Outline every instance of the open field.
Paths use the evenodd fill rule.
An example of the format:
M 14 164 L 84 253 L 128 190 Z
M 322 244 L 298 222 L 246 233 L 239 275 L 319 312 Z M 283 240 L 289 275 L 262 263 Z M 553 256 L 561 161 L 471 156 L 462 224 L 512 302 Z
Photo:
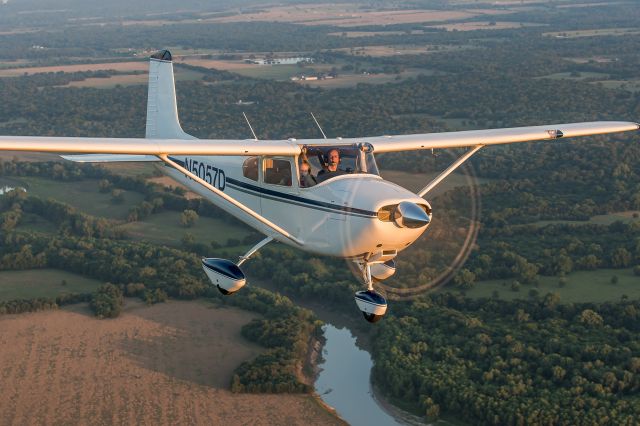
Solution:
M 601 28 L 603 29 L 576 30 L 570 31 L 548 32 L 541 34 L 544 36 L 560 38 L 594 37 L 599 36 L 615 36 L 636 35 L 640 34 L 640 29 L 636 28 Z
M 148 61 L 137 61 L 135 62 L 119 62 L 92 64 L 56 65 L 58 66 L 36 67 L 26 67 L 18 68 L 0 69 L 0 77 L 11 77 L 36 74 L 41 73 L 49 73 L 64 72 L 71 73 L 75 72 L 113 70 L 125 72 L 130 71 L 142 71 L 146 72 L 148 69 Z
M 336 78 L 332 79 L 318 80 L 313 81 L 301 80 L 296 81 L 296 83 L 306 85 L 312 87 L 320 87 L 330 89 L 353 87 L 360 83 L 373 84 L 383 84 L 392 82 L 396 82 L 403 79 L 414 77 L 420 74 L 425 74 L 421 71 L 415 70 L 409 70 L 396 74 L 341 74 Z
M 10 271 L 0 271 L 0 300 L 27 299 L 41 297 L 55 297 L 64 293 L 93 293 L 102 282 L 69 272 L 53 269 L 36 269 L 32 270 Z
M 97 180 L 89 180 L 65 182 L 36 177 L 13 177 L 11 178 L 0 178 L 0 186 L 24 187 L 31 194 L 44 199 L 53 199 L 70 205 L 83 212 L 94 216 L 120 220 L 127 218 L 130 208 L 141 203 L 144 198 L 142 194 L 130 191 L 124 191 L 124 201 L 120 204 L 111 203 L 111 193 L 99 193 Z
M 148 74 L 127 74 L 125 75 L 116 75 L 105 78 L 89 78 L 79 81 L 73 81 L 63 86 L 57 86 L 60 87 L 83 87 L 107 89 L 113 88 L 119 85 L 122 86 L 126 86 L 146 84 L 148 81 Z
M 64 161 L 59 155 L 50 153 L 39 153 L 20 151 L 2 151 L 0 154 L 0 160 L 6 161 L 10 161 L 16 158 L 20 161 L 40 162 L 53 161 L 61 162 Z
M 219 60 L 199 58 L 190 57 L 188 58 L 180 59 L 175 63 L 182 63 L 190 65 L 213 69 L 231 71 L 235 71 L 249 69 L 270 67 L 268 66 L 263 66 L 256 64 L 245 63 L 244 60 Z
M 241 310 L 215 307 L 203 302 L 172 302 L 148 307 L 128 301 L 122 317 L 111 320 L 99 320 L 93 317 L 84 305 L 76 305 L 70 309 L 0 317 L 0 341 L 3 349 L 0 353 L 0 424 L 129 424 L 152 425 L 187 424 L 228 424 L 343 424 L 320 406 L 311 395 L 232 394 L 228 389 L 233 370 L 242 362 L 255 356 L 264 350 L 241 337 L 240 328 L 256 316 Z
M 640 277 L 633 275 L 632 268 L 616 270 L 608 269 L 601 269 L 593 271 L 579 271 L 566 275 L 567 283 L 565 287 L 558 287 L 559 277 L 551 277 L 541 276 L 539 287 L 523 285 L 517 293 L 510 289 L 512 280 L 490 280 L 477 282 L 472 289 L 466 291 L 466 295 L 473 298 L 482 297 L 492 297 L 493 291 L 498 291 L 500 299 L 508 300 L 519 299 L 527 299 L 529 290 L 535 287 L 541 296 L 549 292 L 557 292 L 561 298 L 561 303 L 599 302 L 614 301 L 619 301 L 623 294 L 632 299 L 640 298 Z M 618 284 L 611 284 L 612 276 L 618 276 Z M 444 287 L 442 291 L 453 290 L 455 287 Z
M 380 35 L 392 36 L 396 35 L 413 34 L 424 34 L 424 30 L 412 30 L 408 32 L 406 31 L 353 31 L 337 32 L 329 33 L 328 35 L 343 37 L 352 38 L 368 37 Z
M 495 30 L 519 28 L 529 27 L 548 26 L 545 24 L 522 22 L 498 21 L 476 21 L 472 22 L 467 22 L 433 25 L 428 27 L 435 28 L 445 29 L 448 31 L 463 31 L 486 30 Z
M 106 169 L 115 174 L 128 177 L 146 177 L 155 175 L 157 166 L 152 162 L 115 162 L 113 163 L 103 163 L 95 165 Z
M 385 57 L 401 55 L 409 55 L 428 54 L 473 48 L 472 46 L 456 45 L 378 45 L 374 46 L 367 46 L 351 48 L 342 48 L 332 49 L 333 51 L 337 51 L 349 54 L 355 56 Z
M 197 243 L 209 244 L 214 241 L 224 247 L 229 239 L 241 240 L 250 234 L 249 228 L 230 224 L 221 220 L 200 216 L 195 225 L 190 228 L 186 228 L 180 224 L 181 212 L 162 212 L 150 216 L 142 221 L 123 224 L 121 228 L 125 230 L 130 237 L 137 239 L 165 245 L 180 246 L 182 237 L 188 233 L 193 235 Z
M 436 22 L 470 18 L 485 15 L 500 15 L 512 13 L 512 11 L 497 9 L 475 9 L 450 11 L 436 10 L 423 10 L 419 9 L 411 10 L 376 10 L 366 9 L 354 4 L 342 4 L 320 3 L 320 4 L 285 6 L 278 6 L 252 13 L 244 13 L 231 16 L 208 19 L 205 21 L 222 22 L 251 22 L 255 21 L 286 22 L 309 25 L 330 25 L 342 27 L 369 25 L 387 25 L 407 23 Z

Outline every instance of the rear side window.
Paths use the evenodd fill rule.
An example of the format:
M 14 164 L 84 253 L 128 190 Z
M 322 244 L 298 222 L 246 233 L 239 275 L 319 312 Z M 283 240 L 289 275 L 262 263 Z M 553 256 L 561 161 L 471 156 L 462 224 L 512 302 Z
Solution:
M 244 161 L 243 166 L 243 173 L 244 177 L 258 182 L 258 157 L 250 157 Z
M 264 168 L 264 182 L 268 184 L 287 186 L 292 186 L 291 164 L 288 160 L 280 159 L 266 158 L 263 160 Z

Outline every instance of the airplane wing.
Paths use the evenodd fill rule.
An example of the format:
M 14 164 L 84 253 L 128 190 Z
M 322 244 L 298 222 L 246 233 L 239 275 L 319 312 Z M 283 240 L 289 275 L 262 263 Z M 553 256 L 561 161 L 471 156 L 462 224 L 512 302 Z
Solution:
M 176 155 L 214 155 L 237 156 L 268 155 L 280 155 L 287 156 L 300 154 L 301 149 L 296 142 L 286 140 L 280 141 L 230 140 L 205 140 L 126 138 L 77 138 L 55 137 L 9 136 L 0 136 L 0 150 L 81 154 L 116 154 L 150 156 L 158 156 L 167 154 Z M 95 156 L 94 161 L 99 161 L 100 156 Z M 70 159 L 77 159 L 70 155 Z M 124 157 L 121 161 L 127 161 Z
M 632 122 L 614 122 L 603 121 L 599 122 L 590 122 L 510 128 L 436 133 L 360 138 L 356 141 L 370 143 L 374 148 L 375 153 L 393 152 L 430 149 L 453 148 L 494 145 L 529 141 L 550 140 L 580 136 L 596 135 L 636 130 L 640 129 L 640 124 Z

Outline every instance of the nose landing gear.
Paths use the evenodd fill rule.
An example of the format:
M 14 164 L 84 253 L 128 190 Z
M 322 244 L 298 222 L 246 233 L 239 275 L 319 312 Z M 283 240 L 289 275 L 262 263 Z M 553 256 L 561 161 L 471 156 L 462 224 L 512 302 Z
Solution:
M 374 323 L 380 320 L 386 312 L 387 308 L 387 303 L 385 298 L 379 293 L 374 290 L 373 287 L 371 272 L 371 264 L 367 262 L 357 263 L 363 275 L 363 278 L 368 287 L 366 291 L 359 291 L 355 293 L 355 302 L 363 314 L 365 319 L 370 323 Z

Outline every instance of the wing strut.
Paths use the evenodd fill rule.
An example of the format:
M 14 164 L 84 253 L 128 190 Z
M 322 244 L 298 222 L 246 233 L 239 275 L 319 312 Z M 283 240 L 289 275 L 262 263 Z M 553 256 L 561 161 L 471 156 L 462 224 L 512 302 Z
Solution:
M 245 262 L 250 259 L 251 256 L 264 246 L 269 243 L 273 240 L 273 237 L 269 236 L 268 236 L 253 247 L 245 254 L 242 256 L 240 256 L 240 259 L 236 266 L 238 266 L 242 265 Z
M 426 186 L 418 192 L 418 196 L 423 197 L 430 191 L 435 187 L 444 179 L 484 146 L 485 145 L 476 145 L 473 149 L 467 152 L 453 163 L 450 166 L 434 179 Z
M 163 162 L 178 170 L 225 200 L 234 206 L 238 208 L 274 231 L 292 241 L 301 247 L 305 243 L 280 227 L 228 195 L 191 172 L 168 158 L 168 154 L 162 154 L 158 156 Z

